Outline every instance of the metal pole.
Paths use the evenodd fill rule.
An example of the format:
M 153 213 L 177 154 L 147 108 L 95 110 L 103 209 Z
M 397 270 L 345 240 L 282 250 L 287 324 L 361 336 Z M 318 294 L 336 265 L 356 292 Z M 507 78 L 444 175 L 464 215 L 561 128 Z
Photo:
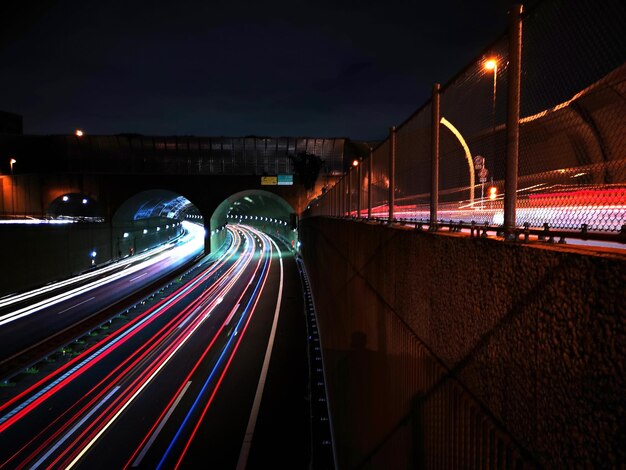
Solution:
M 357 218 L 361 219 L 361 185 L 362 187 L 361 178 L 361 161 L 359 161 L 359 164 L 357 168 L 357 176 L 358 180 L 357 189 Z
M 439 149 L 440 137 L 439 133 L 440 111 L 440 83 L 435 83 L 432 89 L 431 112 L 431 184 L 430 207 L 430 231 L 437 231 L 438 204 L 439 190 Z
M 506 171 L 505 176 L 504 231 L 506 240 L 515 240 L 517 187 L 519 147 L 519 125 L 520 103 L 521 69 L 522 29 L 522 4 L 512 5 L 510 16 L 508 83 L 507 138 Z
M 368 216 L 367 214 L 368 219 L 371 219 L 372 205 L 372 194 L 371 190 L 372 186 L 372 182 L 373 154 L 373 148 L 370 147 L 368 162 Z
M 346 197 L 347 199 L 346 186 L 346 175 L 344 174 L 341 181 L 342 181 L 342 185 L 341 190 L 342 188 L 342 217 L 345 217 L 346 213 L 347 202 Z
M 392 224 L 394 217 L 395 195 L 395 139 L 396 131 L 395 126 L 390 128 L 389 161 L 389 198 L 388 196 L 389 208 L 388 223 Z
M 352 168 L 350 168 L 347 175 L 348 179 L 347 183 L 348 193 L 347 198 L 348 202 L 348 206 L 347 215 L 351 217 L 352 203 Z

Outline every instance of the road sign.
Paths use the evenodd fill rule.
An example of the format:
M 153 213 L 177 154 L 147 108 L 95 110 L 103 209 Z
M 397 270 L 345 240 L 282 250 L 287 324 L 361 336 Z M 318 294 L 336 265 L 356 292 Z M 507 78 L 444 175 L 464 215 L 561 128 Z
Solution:
M 477 155 L 476 155 L 473 160 L 475 170 L 478 171 L 482 170 L 484 167 L 485 158 L 483 156 Z
M 278 177 L 276 176 L 262 176 L 261 179 L 261 185 L 277 185 L 278 183 Z
M 478 173 L 478 176 L 482 179 L 486 179 L 489 173 L 486 167 L 482 167 Z
M 289 174 L 280 174 L 278 175 L 277 176 L 277 184 L 280 185 L 293 185 L 293 175 Z

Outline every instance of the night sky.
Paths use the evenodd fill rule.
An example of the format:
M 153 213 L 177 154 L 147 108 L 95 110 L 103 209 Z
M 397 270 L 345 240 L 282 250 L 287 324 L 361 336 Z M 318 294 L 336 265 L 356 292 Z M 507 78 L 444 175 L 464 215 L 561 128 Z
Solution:
M 313 2 L 283 1 L 116 1 L 90 2 L 82 0 L 16 2 L 0 14 L 0 109 L 23 115 L 26 134 L 67 134 L 79 127 L 92 134 L 139 133 L 149 135 L 241 136 L 245 135 L 343 137 L 373 141 L 385 137 L 389 126 L 399 124 L 429 98 L 432 82 L 444 83 L 506 29 L 510 0 L 468 1 L 464 0 L 359 2 L 319 0 Z

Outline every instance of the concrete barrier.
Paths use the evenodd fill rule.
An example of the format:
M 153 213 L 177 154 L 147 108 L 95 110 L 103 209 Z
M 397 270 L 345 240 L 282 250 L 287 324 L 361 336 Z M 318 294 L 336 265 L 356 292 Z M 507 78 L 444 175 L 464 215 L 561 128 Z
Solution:
M 572 465 L 613 467 L 625 464 L 626 380 L 626 256 L 608 253 L 597 254 L 568 246 L 520 245 L 456 234 L 419 232 L 413 229 L 318 217 L 301 221 L 302 253 L 311 277 L 319 319 L 340 468 L 421 468 L 444 464 L 454 469 L 490 463 L 506 469 L 523 462 L 532 466 L 567 467 Z

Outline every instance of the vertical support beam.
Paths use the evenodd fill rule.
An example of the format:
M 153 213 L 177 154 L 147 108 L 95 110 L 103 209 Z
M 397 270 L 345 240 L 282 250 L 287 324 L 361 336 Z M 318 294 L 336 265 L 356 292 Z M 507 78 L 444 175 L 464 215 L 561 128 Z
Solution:
M 346 216 L 347 203 L 347 199 L 346 184 L 347 186 L 346 178 L 346 174 L 344 174 L 341 181 L 342 181 L 342 217 Z
M 349 218 L 352 213 L 352 166 L 348 171 L 347 175 L 348 179 L 348 216 Z
M 372 194 L 371 190 L 372 186 L 373 162 L 373 149 L 374 148 L 370 147 L 368 162 L 368 190 L 367 188 L 368 196 L 367 204 L 368 206 L 368 213 L 367 215 L 368 219 L 371 219 L 372 205 Z
M 429 228 L 432 232 L 437 230 L 439 187 L 439 153 L 440 135 L 439 131 L 440 113 L 440 83 L 435 83 L 432 88 L 431 111 L 431 181 L 430 204 L 430 221 Z
M 388 198 L 389 208 L 388 223 L 391 224 L 394 218 L 395 194 L 395 171 L 396 143 L 395 139 L 396 137 L 396 130 L 395 126 L 390 127 L 389 148 L 389 194 Z
M 362 162 L 360 161 L 359 160 L 359 164 L 357 167 L 357 182 L 356 186 L 357 194 L 357 208 L 356 206 L 357 214 L 357 218 L 360 219 L 361 217 L 361 190 L 362 186 L 361 171 Z
M 343 176 L 338 182 L 337 186 L 338 198 L 338 209 L 339 211 L 338 216 L 341 217 L 343 216 L 343 196 L 344 198 L 342 183 L 343 185 Z
M 519 125 L 520 103 L 521 71 L 522 27 L 522 4 L 512 5 L 510 16 L 509 41 L 508 91 L 507 126 L 506 124 L 507 140 L 504 209 L 504 232 L 506 240 L 515 240 L 517 189 L 519 148 Z

